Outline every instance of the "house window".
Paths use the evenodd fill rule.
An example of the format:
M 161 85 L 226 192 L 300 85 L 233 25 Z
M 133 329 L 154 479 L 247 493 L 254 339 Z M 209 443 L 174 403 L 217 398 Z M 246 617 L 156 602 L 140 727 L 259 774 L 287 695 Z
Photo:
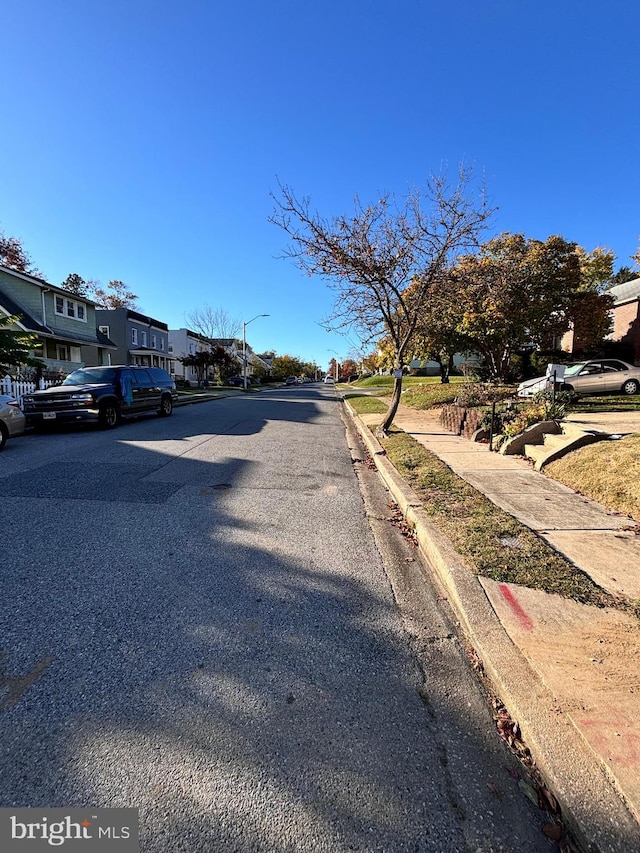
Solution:
M 169 342 L 168 347 L 168 351 L 169 353 L 173 353 L 174 351 L 173 347 L 173 343 Z M 163 342 L 161 339 L 161 349 L 163 348 L 162 344 Z
M 56 347 L 56 358 L 61 361 L 70 361 L 70 354 L 69 347 L 65 345 L 58 344 Z
M 162 336 L 160 339 L 160 350 L 163 351 L 164 351 L 164 339 Z
M 86 308 L 85 304 L 56 295 L 55 298 L 55 313 L 59 316 L 63 316 L 83 322 L 87 322 Z
M 100 332 L 108 337 L 110 337 L 110 327 L 107 325 L 102 325 L 98 327 Z
M 141 330 L 141 346 L 146 348 L 147 344 L 147 332 L 143 330 L 142 332 Z
M 152 334 L 151 337 L 151 347 L 152 349 L 156 349 L 157 343 L 157 339 L 155 334 Z
M 137 345 L 138 343 L 138 331 L 136 328 L 132 328 L 131 333 L 131 341 L 133 345 Z

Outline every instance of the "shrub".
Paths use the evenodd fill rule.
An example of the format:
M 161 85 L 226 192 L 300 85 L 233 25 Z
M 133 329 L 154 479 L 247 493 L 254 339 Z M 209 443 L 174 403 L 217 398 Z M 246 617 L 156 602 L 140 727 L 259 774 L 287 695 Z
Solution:
M 577 360 L 573 355 L 564 351 L 539 351 L 531 354 L 530 359 L 530 363 L 532 371 L 532 375 L 546 375 L 547 365 L 551 363 L 558 364 L 566 364 Z
M 526 429 L 536 423 L 547 420 L 560 420 L 565 416 L 566 410 L 574 395 L 566 392 L 558 392 L 554 400 L 551 392 L 546 390 L 537 393 L 526 404 L 513 405 L 509 404 L 500 410 L 496 410 L 493 422 L 493 434 L 501 433 L 509 438 L 519 435 Z M 487 411 L 480 424 L 485 428 L 490 428 L 492 413 Z
M 459 387 L 456 399 L 457 405 L 466 408 L 470 408 L 490 405 L 494 402 L 503 400 L 513 394 L 513 387 L 487 382 L 464 382 Z

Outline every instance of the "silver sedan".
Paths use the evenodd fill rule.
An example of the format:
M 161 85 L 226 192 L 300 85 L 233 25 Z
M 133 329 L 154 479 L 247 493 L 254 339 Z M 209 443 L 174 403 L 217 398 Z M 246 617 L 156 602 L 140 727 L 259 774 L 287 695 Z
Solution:
M 640 369 L 618 359 L 604 358 L 583 361 L 567 365 L 562 380 L 558 377 L 556 388 L 560 390 L 573 391 L 578 394 L 602 394 L 611 393 L 633 395 L 640 393 Z M 517 392 L 518 396 L 527 397 L 552 385 L 552 377 L 539 377 L 520 383 Z
M 25 429 L 25 417 L 20 409 L 19 404 L 13 397 L 6 395 L 0 395 L 0 452 L 6 443 L 7 438 L 22 434 Z

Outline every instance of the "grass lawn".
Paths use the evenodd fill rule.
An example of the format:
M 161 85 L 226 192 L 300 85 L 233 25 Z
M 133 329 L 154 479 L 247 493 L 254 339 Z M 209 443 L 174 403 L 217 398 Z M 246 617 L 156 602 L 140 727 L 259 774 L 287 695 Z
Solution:
M 475 568 L 477 573 L 497 581 L 518 584 L 560 595 L 580 602 L 601 606 L 608 606 L 631 610 L 640 616 L 640 608 L 637 604 L 622 601 L 607 593 L 550 547 L 531 530 L 495 505 L 454 473 L 444 463 L 404 432 L 393 430 L 382 443 L 390 461 L 420 497 L 427 514 Z
M 412 377 L 421 381 L 412 384 L 403 391 L 401 399 L 403 404 L 422 411 L 436 406 L 453 403 L 460 392 L 461 386 L 466 380 L 462 377 L 451 377 L 450 384 L 442 384 L 438 377 Z
M 618 440 L 600 442 L 580 448 L 548 465 L 544 470 L 547 475 L 563 483 L 583 495 L 604 505 L 610 509 L 630 516 L 640 522 L 640 435 L 629 435 Z
M 459 385 L 467 380 L 463 377 L 451 377 L 450 384 L 442 385 L 439 376 L 428 377 L 406 376 L 403 379 L 402 404 L 419 409 L 427 409 L 435 406 L 453 402 L 459 392 Z M 340 386 L 342 390 L 363 388 L 368 390 L 369 394 L 380 397 L 391 396 L 395 379 L 391 376 L 373 376 L 347 385 Z
M 388 406 L 375 396 L 361 395 L 354 393 L 346 393 L 343 398 L 348 401 L 352 408 L 359 414 L 386 413 L 388 410 Z

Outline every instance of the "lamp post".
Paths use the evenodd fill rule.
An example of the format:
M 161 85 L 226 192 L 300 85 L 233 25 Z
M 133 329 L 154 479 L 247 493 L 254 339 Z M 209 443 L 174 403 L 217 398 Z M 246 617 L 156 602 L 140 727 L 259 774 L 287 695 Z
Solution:
M 257 319 L 262 317 L 266 317 L 271 316 L 268 314 L 259 314 L 247 322 L 243 322 L 243 386 L 245 393 L 247 390 L 247 367 L 246 344 L 246 327 L 252 322 Z

